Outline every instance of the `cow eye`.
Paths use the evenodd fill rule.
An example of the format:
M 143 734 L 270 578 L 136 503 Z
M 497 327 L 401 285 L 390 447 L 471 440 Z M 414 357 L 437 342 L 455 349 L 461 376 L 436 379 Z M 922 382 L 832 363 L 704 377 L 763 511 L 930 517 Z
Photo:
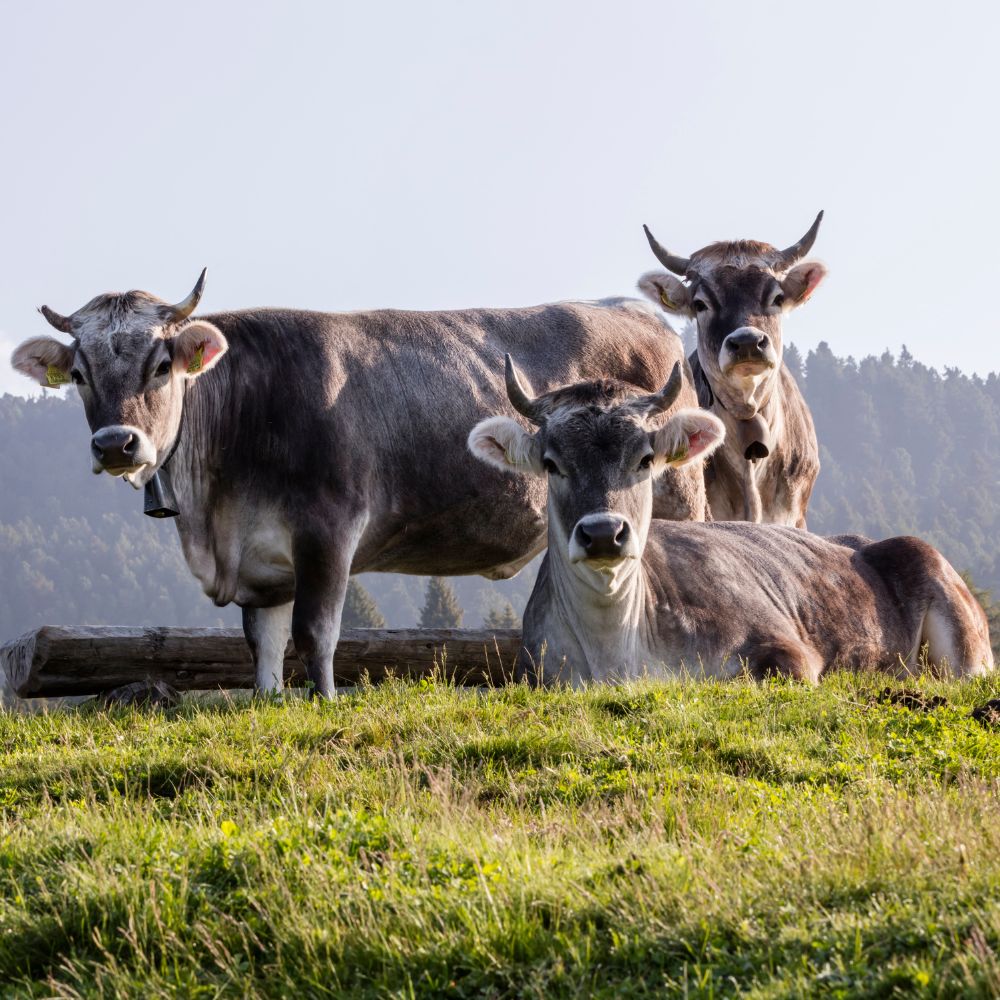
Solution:
M 785 301 L 785 296 L 781 293 L 777 293 L 772 301 L 772 306 L 776 308 L 781 308 Z
M 696 313 L 702 313 L 708 310 L 708 304 L 703 299 L 697 298 L 693 300 L 693 307 Z
M 73 383 L 79 386 L 84 384 L 84 379 L 80 371 L 75 368 L 71 370 L 70 375 Z
M 166 376 L 170 371 L 172 362 L 168 359 L 160 363 L 155 370 L 154 377 L 158 378 Z
M 654 456 L 653 452 L 643 456 L 638 465 L 639 470 L 647 470 L 651 467 Z
M 543 468 L 547 474 L 552 475 L 561 476 L 562 474 L 554 461 L 547 457 L 543 459 Z

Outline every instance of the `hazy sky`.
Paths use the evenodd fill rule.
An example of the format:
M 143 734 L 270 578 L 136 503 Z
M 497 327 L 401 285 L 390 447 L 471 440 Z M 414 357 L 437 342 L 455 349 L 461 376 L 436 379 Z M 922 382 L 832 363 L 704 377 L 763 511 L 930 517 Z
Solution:
M 826 284 L 786 325 L 787 335 L 805 350 L 826 338 L 837 353 L 861 355 L 907 344 L 919 360 L 984 372 L 1000 367 L 990 303 L 996 275 L 1000 8 L 996 3 L 740 2 L 319 3 L 13 3 L 0 1 L 0 181 L 0 391 L 31 388 L 5 361 L 17 341 L 49 330 L 34 310 L 43 302 L 67 314 L 101 291 L 140 287 L 174 300 L 186 295 L 203 265 L 210 266 L 204 309 L 278 304 L 335 310 L 385 306 L 429 308 L 520 304 L 631 292 L 640 273 L 655 265 L 640 228 L 647 221 L 662 243 L 684 254 L 714 239 L 745 237 L 790 244 L 826 209 L 816 252 L 832 269 Z

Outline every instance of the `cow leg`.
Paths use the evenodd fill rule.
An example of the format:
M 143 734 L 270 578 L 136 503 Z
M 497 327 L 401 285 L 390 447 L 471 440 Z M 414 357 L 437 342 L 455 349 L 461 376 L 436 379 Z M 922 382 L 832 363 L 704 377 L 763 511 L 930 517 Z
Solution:
M 283 667 L 286 649 L 291 628 L 293 603 L 267 608 L 243 607 L 243 628 L 255 667 L 255 690 L 260 693 L 277 693 L 283 691 Z
M 743 520 L 753 523 L 763 523 L 763 511 L 762 500 L 757 480 L 757 472 L 756 463 L 745 460 L 743 472 L 744 503 Z
M 825 665 L 816 651 L 795 640 L 776 639 L 761 643 L 751 650 L 746 658 L 750 675 L 756 679 L 762 679 L 769 676 L 787 676 L 808 683 L 817 683 Z
M 314 696 L 331 699 L 336 693 L 333 669 L 333 659 L 340 632 L 342 614 L 353 555 L 361 530 L 351 530 L 350 521 L 337 522 L 338 530 L 343 529 L 346 539 L 340 535 L 335 539 L 311 535 L 297 539 L 294 547 L 295 593 L 292 621 L 292 636 L 296 651 L 305 668 Z
M 923 619 L 920 638 L 920 649 L 926 645 L 928 666 L 936 673 L 959 677 L 976 676 L 991 672 L 994 666 L 986 616 L 964 583 L 951 567 L 946 566 L 946 580 L 939 581 Z

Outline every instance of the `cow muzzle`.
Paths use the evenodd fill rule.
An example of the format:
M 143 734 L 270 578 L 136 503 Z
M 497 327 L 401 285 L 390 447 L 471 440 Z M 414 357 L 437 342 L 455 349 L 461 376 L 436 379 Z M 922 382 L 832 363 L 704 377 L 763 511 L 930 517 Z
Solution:
M 612 567 L 626 559 L 635 558 L 639 555 L 634 532 L 628 520 L 614 513 L 591 514 L 580 519 L 575 526 L 570 540 L 569 553 L 572 563 L 585 562 L 596 567 Z
M 155 464 L 156 460 L 156 450 L 146 434 L 137 428 L 124 425 L 113 425 L 101 428 L 92 435 L 91 446 L 94 474 L 105 472 L 115 476 L 121 476 L 137 472 L 145 466 Z
M 777 354 L 768 334 L 756 328 L 750 327 L 741 327 L 727 336 L 723 342 L 719 357 L 719 365 L 724 375 L 742 378 L 753 377 L 777 367 Z

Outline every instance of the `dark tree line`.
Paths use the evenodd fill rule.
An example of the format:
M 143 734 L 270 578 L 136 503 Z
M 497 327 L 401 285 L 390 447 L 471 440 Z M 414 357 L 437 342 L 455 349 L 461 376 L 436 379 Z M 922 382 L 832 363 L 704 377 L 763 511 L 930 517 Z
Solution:
M 914 360 L 909 353 L 841 360 L 823 343 L 804 358 L 792 347 L 785 354 L 812 410 L 820 442 L 822 468 L 809 513 L 809 528 L 819 533 L 858 532 L 877 538 L 899 533 L 915 533 L 933 543 L 984 592 L 1000 595 L 1000 376 L 975 377 L 950 368 L 941 373 Z M 237 609 L 213 607 L 185 566 L 173 524 L 144 517 L 141 494 L 121 482 L 89 474 L 89 434 L 77 398 L 26 400 L 8 395 L 0 397 L 0 641 L 43 623 L 238 625 Z M 529 568 L 512 581 L 490 582 L 474 576 L 444 580 L 367 573 L 351 587 L 344 624 L 404 626 L 465 621 L 503 628 L 516 623 L 530 592 L 533 574 Z
M 1000 592 L 1000 378 L 994 373 L 984 379 L 947 368 L 942 374 L 915 361 L 905 349 L 897 360 L 889 352 L 860 361 L 838 359 L 824 342 L 802 362 L 793 350 L 789 359 L 812 411 L 821 448 L 821 470 L 809 512 L 809 528 L 821 534 L 852 531 L 878 538 L 903 533 L 919 535 L 939 547 L 958 569 L 968 571 L 979 585 Z

